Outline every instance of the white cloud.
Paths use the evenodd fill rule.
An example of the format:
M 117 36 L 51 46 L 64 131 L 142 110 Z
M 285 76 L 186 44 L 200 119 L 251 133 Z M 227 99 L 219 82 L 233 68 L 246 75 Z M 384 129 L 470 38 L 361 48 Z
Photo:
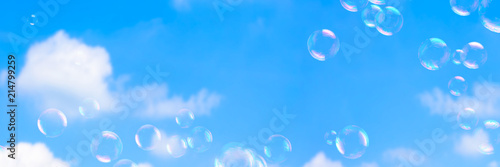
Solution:
M 480 155 L 479 146 L 486 143 L 489 143 L 489 137 L 487 133 L 482 129 L 479 129 L 475 131 L 473 135 L 468 135 L 466 134 L 462 135 L 458 143 L 455 143 L 455 148 L 456 152 L 462 155 L 467 156 L 476 155 Z
M 306 167 L 342 167 L 342 165 L 340 161 L 333 161 L 327 158 L 323 152 L 319 152 L 308 162 L 303 166 Z
M 69 163 L 63 161 L 53 156 L 53 153 L 47 148 L 45 144 L 41 143 L 37 143 L 33 144 L 21 142 L 17 144 L 16 151 L 16 160 L 13 160 L 7 157 L 7 153 L 11 153 L 7 150 L 0 150 L 0 161 L 2 166 L 9 167 L 70 167 Z
M 498 167 L 498 165 L 496 161 L 491 161 L 493 162 L 489 163 L 488 167 Z
M 453 98 L 449 92 L 445 92 L 438 88 L 434 88 L 431 92 L 425 92 L 419 95 L 420 100 L 423 105 L 429 108 L 431 114 L 441 114 L 441 115 L 453 113 L 458 113 L 462 108 L 469 107 L 474 108 L 479 118 L 494 118 L 500 116 L 500 112 L 496 109 L 500 107 L 500 85 L 490 82 L 484 81 L 475 83 L 472 87 L 473 88 L 467 91 L 470 92 L 471 96 L 463 95 L 457 98 Z
M 38 112 L 48 108 L 56 108 L 61 110 L 68 116 L 72 116 L 79 115 L 78 108 L 79 104 L 86 98 L 93 98 L 98 101 L 103 112 L 109 111 L 113 111 L 116 104 L 120 103 L 119 99 L 114 97 L 121 97 L 128 95 L 134 95 L 137 85 L 134 89 L 128 90 L 120 89 L 124 83 L 124 77 L 119 78 L 113 82 L 112 73 L 112 66 L 110 62 L 110 57 L 105 48 L 97 46 L 89 46 L 77 39 L 70 38 L 68 34 L 61 30 L 51 37 L 30 47 L 26 56 L 26 63 L 18 77 L 19 89 L 24 94 L 28 95 L 34 99 Z M 168 95 L 169 91 L 165 83 L 159 83 L 155 89 L 149 90 L 148 94 L 143 101 L 137 102 L 143 102 L 147 110 L 140 110 L 138 114 L 156 118 L 161 118 L 174 116 L 180 108 L 187 108 L 192 110 L 197 116 L 209 114 L 212 109 L 219 105 L 220 95 L 210 92 L 206 89 L 202 89 L 196 94 L 192 95 L 186 100 L 179 95 Z M 117 87 L 118 91 L 112 92 L 109 88 L 113 86 Z
M 136 166 L 139 167 L 153 167 L 151 164 L 147 163 L 140 163 Z
M 362 163 L 360 167 L 379 167 L 379 165 L 375 162 L 371 162 L 373 163 Z

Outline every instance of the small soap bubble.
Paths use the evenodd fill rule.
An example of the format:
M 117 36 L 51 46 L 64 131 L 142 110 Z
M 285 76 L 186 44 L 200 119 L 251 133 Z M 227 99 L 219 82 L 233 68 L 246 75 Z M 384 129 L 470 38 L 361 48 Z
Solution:
M 465 108 L 459 112 L 457 118 L 457 122 L 458 122 L 460 127 L 465 130 L 470 130 L 477 125 L 478 121 L 478 118 L 474 109 L 470 108 Z
M 292 146 L 289 140 L 285 137 L 281 135 L 273 135 L 268 138 L 268 139 L 264 147 L 264 152 L 267 159 L 275 163 L 280 163 L 286 160 L 291 152 L 292 150 Z
M 46 110 L 41 113 L 38 119 L 37 123 L 39 131 L 47 137 L 53 138 L 61 135 L 66 127 L 67 127 L 67 119 L 64 113 L 56 109 L 51 108 Z
M 367 133 L 361 128 L 357 126 L 353 125 L 349 125 L 342 129 L 342 130 L 337 136 L 336 141 L 336 145 L 338 150 L 345 158 L 352 159 L 356 159 L 362 156 L 369 145 L 369 139 Z
M 182 128 L 186 128 L 190 127 L 193 123 L 195 118 L 193 112 L 187 109 L 181 109 L 177 114 L 177 115 L 175 119 L 177 124 Z
M 110 161 L 115 160 L 121 155 L 123 148 L 123 144 L 120 138 L 116 133 L 109 131 L 104 131 L 98 136 L 94 137 L 94 138 L 91 143 L 91 151 L 92 155 L 96 157 L 98 161 L 105 163 L 109 163 Z
M 141 149 L 146 150 L 151 150 L 160 142 L 161 138 L 161 136 L 160 132 L 155 126 L 147 124 L 140 127 L 136 133 L 135 138 L 136 143 Z

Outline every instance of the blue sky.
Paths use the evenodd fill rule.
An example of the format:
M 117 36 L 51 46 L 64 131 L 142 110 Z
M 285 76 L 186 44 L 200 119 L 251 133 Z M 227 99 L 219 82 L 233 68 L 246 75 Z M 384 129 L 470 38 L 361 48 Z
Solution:
M 498 59 L 500 35 L 483 27 L 476 12 L 466 17 L 455 14 L 447 1 L 398 1 L 404 21 L 401 31 L 392 36 L 384 36 L 364 26 L 360 14 L 347 11 L 336 1 L 278 1 L 244 0 L 223 14 L 223 21 L 219 18 L 211 0 L 155 0 L 142 3 L 138 1 L 105 2 L 93 0 L 71 0 L 66 4 L 59 4 L 59 10 L 45 25 L 36 27 L 38 32 L 21 44 L 17 53 L 19 103 L 17 141 L 32 147 L 36 143 L 43 143 L 53 157 L 47 159 L 67 162 L 68 148 L 76 150 L 79 142 L 87 140 L 82 132 L 97 129 L 103 120 L 112 122 L 112 130 L 120 136 L 125 147 L 120 158 L 130 159 L 145 166 L 211 166 L 224 144 L 245 141 L 269 126 L 269 122 L 275 117 L 274 109 L 296 115 L 280 134 L 287 136 L 294 149 L 285 162 L 273 165 L 283 167 L 302 166 L 315 160 L 331 167 L 345 166 L 350 167 L 397 166 L 400 162 L 398 157 L 411 158 L 412 153 L 424 151 L 414 142 L 432 139 L 433 131 L 441 129 L 448 139 L 436 144 L 435 150 L 416 166 L 496 166 L 499 160 L 498 154 L 482 155 L 469 147 L 483 138 L 480 128 L 469 131 L 453 128 L 456 122 L 443 119 L 444 114 L 460 103 L 473 101 L 480 121 L 500 118 L 499 106 L 500 92 Z M 207 127 L 212 132 L 214 141 L 209 150 L 202 153 L 188 152 L 180 158 L 168 158 L 159 151 L 144 151 L 137 147 L 133 137 L 137 129 L 144 124 L 153 124 L 168 135 L 185 135 L 190 131 L 176 127 L 174 116 L 177 107 L 191 107 L 196 116 L 194 125 Z M 451 63 L 437 71 L 430 71 L 422 67 L 417 56 L 418 48 L 423 41 L 433 37 L 443 39 L 453 51 L 472 41 L 481 42 L 488 52 L 488 59 L 485 65 L 475 70 Z M 24 18 L 44 9 L 35 0 L 23 2 L 8 1 L 0 6 L 2 24 L 0 44 L 1 55 L 15 52 L 8 37 L 11 32 L 23 36 Z M 371 141 L 363 157 L 353 160 L 344 158 L 334 147 L 326 145 L 322 135 L 330 129 L 338 131 L 348 125 L 358 125 L 366 131 Z M 360 51 L 349 56 L 341 51 L 335 57 L 323 62 L 311 58 L 306 45 L 308 36 L 316 30 L 327 28 L 333 31 L 339 38 L 342 45 L 352 45 Z M 169 73 L 146 96 L 144 100 L 138 100 L 125 119 L 120 119 L 121 114 L 112 112 L 115 99 L 121 102 L 143 85 L 143 78 L 149 74 L 147 67 Z M 61 109 L 68 117 L 68 126 L 63 134 L 56 138 L 47 138 L 38 130 L 36 122 L 40 113 L 48 107 Z M 89 95 L 100 100 L 104 112 L 94 119 L 85 119 L 77 114 L 78 100 Z M 462 97 L 453 97 L 448 91 L 447 82 L 456 75 L 463 76 L 469 83 L 469 90 Z M 103 164 L 90 155 L 81 155 L 81 160 L 70 165 L 75 166 L 111 166 L 115 162 Z M 73 62 L 72 55 L 76 55 L 81 51 L 80 59 L 88 60 L 83 73 L 63 63 Z M 366 46 L 354 45 L 360 33 L 356 30 L 375 32 L 375 36 L 367 36 Z M 81 50 L 64 51 L 64 46 L 70 46 Z M 1 91 L 7 92 L 4 74 Z M 18 156 L 29 155 L 28 151 L 18 150 Z M 489 89 L 486 97 L 476 90 Z M 0 136 L 6 139 L 8 134 L 4 128 Z M 0 120 L 7 123 L 6 117 L 2 116 Z

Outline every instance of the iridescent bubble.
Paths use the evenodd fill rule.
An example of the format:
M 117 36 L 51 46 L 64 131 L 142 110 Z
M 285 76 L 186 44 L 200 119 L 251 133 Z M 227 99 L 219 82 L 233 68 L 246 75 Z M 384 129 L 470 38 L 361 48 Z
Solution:
M 360 9 L 364 8 L 368 3 L 368 0 L 340 0 L 342 6 L 347 10 L 351 12 L 356 12 Z
M 369 145 L 369 139 L 367 134 L 363 129 L 359 127 L 354 125 L 344 127 L 341 132 L 338 135 L 336 139 L 336 145 L 338 150 L 345 158 L 352 159 L 356 159 L 360 157 L 364 154 L 366 149 Z
M 399 11 L 395 8 L 391 6 L 386 6 L 384 9 L 375 16 L 375 25 L 377 30 L 382 34 L 388 36 L 390 36 L 400 31 L 403 25 L 403 17 Z
M 122 159 L 120 160 L 113 165 L 113 167 L 137 167 L 138 165 L 132 161 L 127 159 Z
M 444 41 L 438 38 L 430 38 L 423 42 L 420 46 L 418 52 L 418 57 L 422 66 L 429 70 L 437 70 L 441 68 L 449 61 L 450 57 L 450 49 L 449 49 Z
M 173 135 L 175 136 L 170 137 L 167 142 L 167 150 L 170 155 L 175 158 L 178 158 L 182 156 L 186 153 L 187 149 L 187 144 L 186 140 L 177 135 Z
M 224 146 L 222 150 L 222 153 L 219 157 L 215 159 L 215 167 L 253 167 L 255 161 L 253 152 L 249 149 L 244 147 L 243 144 L 237 143 L 229 143 Z
M 79 111 L 81 115 L 87 118 L 93 118 L 100 110 L 100 106 L 97 100 L 91 98 L 87 98 L 83 100 L 83 101 L 79 107 Z
M 376 21 L 376 17 L 378 13 L 382 11 L 382 10 L 379 6 L 375 5 L 371 5 L 369 6 L 363 10 L 361 15 L 362 17 L 362 19 L 366 26 L 371 27 L 375 27 Z
M 190 136 L 187 138 L 187 142 L 189 147 L 197 152 L 203 152 L 209 149 L 213 141 L 212 135 L 210 131 L 206 128 L 205 127 L 197 126 L 191 130 Z
M 370 0 L 368 1 L 376 5 L 385 5 L 386 4 L 385 0 Z
M 268 138 L 268 139 L 264 147 L 264 152 L 267 159 L 275 163 L 280 163 L 286 160 L 291 152 L 292 150 L 292 146 L 289 140 L 285 137 L 281 135 L 273 135 Z
M 451 94 L 455 96 L 459 96 L 467 90 L 468 85 L 464 78 L 460 76 L 456 76 L 450 80 L 448 84 L 448 88 L 449 88 Z
M 461 58 L 464 53 L 463 50 L 459 49 L 456 49 L 454 53 L 453 54 L 452 58 L 452 62 L 457 65 L 460 65 L 462 62 Z
M 261 155 L 257 154 L 254 153 L 254 158 L 253 167 L 267 167 L 267 163 L 263 157 Z
M 28 20 L 29 24 L 33 26 L 34 25 L 38 23 L 38 16 L 37 16 L 33 14 L 29 16 Z
M 452 8 L 453 11 L 457 14 L 461 16 L 467 16 L 471 13 L 477 10 L 477 9 L 479 5 L 479 0 L 450 0 L 450 4 Z
M 462 54 L 461 59 L 463 62 L 464 66 L 465 66 L 470 69 L 476 69 L 483 65 L 487 60 L 487 53 L 483 46 L 480 43 L 476 42 L 471 42 L 466 45 L 462 49 L 464 53 Z
M 482 23 L 484 27 L 485 27 L 491 31 L 496 33 L 500 33 L 500 11 L 500 1 L 498 0 L 482 0 L 479 6 L 479 15 Z
M 307 44 L 309 53 L 310 53 L 312 57 L 320 61 L 324 61 L 328 58 L 330 58 L 336 55 L 336 54 L 339 50 L 340 46 L 340 42 L 337 36 L 331 31 L 327 29 L 322 29 L 324 30 L 318 30 L 314 32 L 309 36 Z
M 478 147 L 479 152 L 486 155 L 490 155 L 494 153 L 494 147 L 489 143 L 482 143 L 484 144 L 480 144 Z
M 494 120 L 486 120 L 485 122 L 484 120 L 484 125 L 486 129 L 496 129 L 500 127 L 500 126 L 499 122 L 498 122 Z
M 329 145 L 333 145 L 336 139 L 337 133 L 333 130 L 330 131 L 325 133 L 324 138 L 327 144 Z
M 187 128 L 191 126 L 193 124 L 194 120 L 194 116 L 193 112 L 187 109 L 181 109 L 177 114 L 176 118 L 175 119 L 177 124 L 182 128 Z
M 140 127 L 136 133 L 135 138 L 136 143 L 141 149 L 146 150 L 151 150 L 158 144 L 161 139 L 161 135 L 159 131 L 155 126 L 147 124 Z
M 94 137 L 91 144 L 91 149 L 92 155 L 96 157 L 98 161 L 105 163 L 109 163 L 110 161 L 115 160 L 121 155 L 123 148 L 123 144 L 120 138 L 116 133 L 109 131 L 104 131 L 98 136 Z
M 478 118 L 476 114 L 474 109 L 470 108 L 466 108 L 462 110 L 461 110 L 458 115 L 457 118 L 457 122 L 458 122 L 460 127 L 465 130 L 470 130 L 477 125 L 478 121 Z
M 64 113 L 56 109 L 51 108 L 46 110 L 41 113 L 39 117 L 37 122 L 38 128 L 42 134 L 43 134 L 47 137 L 52 137 L 50 138 L 56 137 L 62 134 L 64 130 L 67 126 L 67 119 Z

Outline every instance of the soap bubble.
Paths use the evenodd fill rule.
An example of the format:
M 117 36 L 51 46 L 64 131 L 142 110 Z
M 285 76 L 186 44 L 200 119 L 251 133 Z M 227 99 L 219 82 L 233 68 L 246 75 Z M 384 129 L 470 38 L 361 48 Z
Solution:
M 239 143 L 229 143 L 224 146 L 222 150 L 222 154 L 218 157 L 215 160 L 215 167 L 254 167 L 254 163 L 255 161 L 253 151 L 249 149 L 244 147 L 243 144 Z
M 370 0 L 368 1 L 376 5 L 385 5 L 386 4 L 385 0 Z
M 382 34 L 388 36 L 390 36 L 400 31 L 403 25 L 403 17 L 399 11 L 399 10 L 391 6 L 387 6 L 380 12 L 376 15 L 375 20 L 376 29 Z
M 489 30 L 496 33 L 500 33 L 500 11 L 500 1 L 498 0 L 482 0 L 479 6 L 479 15 L 482 23 L 484 27 L 485 27 Z
M 144 125 L 140 127 L 135 136 L 135 139 L 136 143 L 141 149 L 146 150 L 151 150 L 158 144 L 161 139 L 161 135 L 159 131 L 155 126 L 151 125 L 147 124 L 149 125 Z
M 176 118 L 175 119 L 177 124 L 182 128 L 186 128 L 190 127 L 193 123 L 195 118 L 193 112 L 187 109 L 181 109 L 177 114 Z
M 137 164 L 130 160 L 126 159 L 122 159 L 120 160 L 112 166 L 115 167 L 138 167 Z
M 470 130 L 477 125 L 478 121 L 478 118 L 474 109 L 470 108 L 466 108 L 462 110 L 461 110 L 458 115 L 457 118 L 457 122 L 458 122 L 460 127 L 465 130 Z
M 450 4 L 452 8 L 453 11 L 457 14 L 461 16 L 467 16 L 471 13 L 477 10 L 477 9 L 479 5 L 479 0 L 450 0 Z
M 375 27 L 376 17 L 379 12 L 382 12 L 382 10 L 379 6 L 375 5 L 370 5 L 362 11 L 362 19 L 366 26 L 371 27 Z
M 487 60 L 487 53 L 483 46 L 480 43 L 476 42 L 470 42 L 462 49 L 464 53 L 462 54 L 461 59 L 466 67 L 470 69 L 476 69 L 483 65 Z
M 108 163 L 113 160 L 117 159 L 121 154 L 123 149 L 123 144 L 120 138 L 116 133 L 109 131 L 104 131 L 98 136 L 94 137 L 91 144 L 91 149 L 92 155 L 96 157 L 98 161 L 106 163 Z
M 420 46 L 418 52 L 418 57 L 420 60 L 422 66 L 429 70 L 437 70 L 441 68 L 449 61 L 450 57 L 450 51 L 445 42 L 442 40 L 438 38 L 430 38 L 423 42 Z
M 273 135 L 268 138 L 268 139 L 265 146 L 264 147 L 264 151 L 266 158 L 275 163 L 280 163 L 286 160 L 291 152 L 292 150 L 292 146 L 289 140 L 285 137 L 281 135 Z
M 86 118 L 92 118 L 96 115 L 97 115 L 100 110 L 100 106 L 98 102 L 94 99 L 90 98 L 85 98 L 79 107 L 79 110 L 80 114 Z
M 66 127 L 67 127 L 67 119 L 64 113 L 56 109 L 51 108 L 42 112 L 39 117 L 37 122 L 38 128 L 42 134 L 43 134 L 47 137 L 53 138 L 61 135 Z
M 460 65 L 462 62 L 461 58 L 464 53 L 463 50 L 459 49 L 456 49 L 454 53 L 453 54 L 452 58 L 452 62 L 457 65 Z
M 175 158 L 178 158 L 182 156 L 186 153 L 187 149 L 187 143 L 184 139 L 177 135 L 171 136 L 173 137 L 168 138 L 167 145 L 167 150 L 170 155 Z
M 333 145 L 336 139 L 337 133 L 333 130 L 329 130 L 331 131 L 326 132 L 324 136 L 324 138 L 325 140 L 328 145 Z
M 368 0 L 340 0 L 342 6 L 347 10 L 351 12 L 356 12 L 360 9 L 364 8 L 368 3 Z
M 366 149 L 369 145 L 369 139 L 367 134 L 363 129 L 359 127 L 354 125 L 349 125 L 351 126 L 346 126 L 338 135 L 336 139 L 336 145 L 338 150 L 345 158 L 352 159 L 356 159 L 360 157 L 364 154 Z
M 195 150 L 197 152 L 203 152 L 209 149 L 209 148 L 213 141 L 212 135 L 210 131 L 206 128 L 205 127 L 197 126 L 191 130 L 191 134 L 190 135 L 187 139 L 187 142 L 190 148 Z
M 340 47 L 340 42 L 337 36 L 331 31 L 327 29 L 322 29 L 324 30 L 318 30 L 312 33 L 309 37 L 307 42 L 308 50 L 312 57 L 320 61 L 324 61 L 328 58 L 332 57 L 336 55 Z
M 463 77 L 459 76 L 456 76 L 450 80 L 448 84 L 448 88 L 449 88 L 451 94 L 455 96 L 459 96 L 464 93 L 467 89 L 468 86 L 467 83 Z

